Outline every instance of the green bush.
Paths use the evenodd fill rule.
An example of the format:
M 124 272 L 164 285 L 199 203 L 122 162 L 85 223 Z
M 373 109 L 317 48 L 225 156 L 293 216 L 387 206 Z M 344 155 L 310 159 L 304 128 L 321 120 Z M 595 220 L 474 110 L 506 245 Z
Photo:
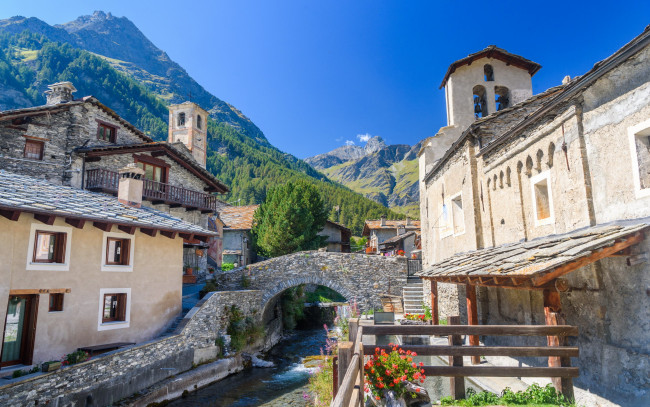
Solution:
M 231 340 L 230 347 L 237 352 L 241 351 L 246 345 L 250 345 L 254 343 L 265 336 L 265 331 L 264 326 L 257 324 L 251 316 L 246 317 L 237 306 L 233 305 L 228 311 L 229 323 L 227 330 L 227 334 L 230 335 Z
M 521 405 L 542 406 L 558 406 L 571 407 L 576 405 L 568 401 L 562 394 L 558 393 L 551 384 L 542 387 L 535 383 L 523 391 L 514 392 L 509 388 L 505 388 L 500 396 L 490 392 L 484 391 L 477 393 L 472 389 L 468 389 L 466 393 L 466 398 L 461 400 L 455 400 L 450 397 L 443 397 L 440 401 L 443 406 L 489 406 L 496 405 L 517 406 Z
M 222 263 L 221 267 L 222 271 L 229 271 L 234 269 L 234 263 Z

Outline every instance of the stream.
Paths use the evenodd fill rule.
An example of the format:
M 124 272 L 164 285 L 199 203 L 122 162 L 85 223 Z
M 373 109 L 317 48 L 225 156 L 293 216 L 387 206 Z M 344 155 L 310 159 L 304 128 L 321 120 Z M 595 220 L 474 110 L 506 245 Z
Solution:
M 297 406 L 304 407 L 308 403 L 302 398 L 308 391 L 309 370 L 302 365 L 302 359 L 307 356 L 320 354 L 321 350 L 325 345 L 326 333 L 324 328 L 307 330 L 298 330 L 287 336 L 267 354 L 266 359 L 274 362 L 276 366 L 271 368 L 259 368 L 255 367 L 248 369 L 191 393 L 184 398 L 178 399 L 167 405 L 171 407 L 190 406 L 208 406 L 212 407 L 231 406 L 261 406 L 268 407 Z

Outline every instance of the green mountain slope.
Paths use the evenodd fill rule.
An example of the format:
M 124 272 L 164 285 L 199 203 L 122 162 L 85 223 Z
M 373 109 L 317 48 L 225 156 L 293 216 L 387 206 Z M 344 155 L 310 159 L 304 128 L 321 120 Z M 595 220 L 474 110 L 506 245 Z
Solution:
M 154 139 L 165 140 L 167 136 L 167 124 L 168 112 L 166 106 L 170 99 L 153 93 L 146 83 L 141 83 L 125 72 L 120 72 L 104 58 L 64 43 L 52 42 L 43 36 L 25 30 L 21 34 L 0 33 L 0 110 L 40 105 L 45 102 L 43 92 L 48 84 L 60 81 L 72 81 L 78 90 L 77 95 L 93 95 L 127 120 L 142 129 Z M 289 180 L 305 179 L 315 184 L 321 191 L 332 220 L 341 222 L 351 228 L 355 234 L 360 234 L 365 219 L 379 217 L 384 213 L 390 218 L 401 217 L 381 205 L 365 198 L 345 187 L 331 181 L 304 162 L 273 147 L 264 137 L 250 132 L 251 126 L 234 125 L 231 119 L 220 121 L 220 116 L 212 114 L 209 122 L 208 169 L 231 188 L 231 193 L 223 198 L 227 201 L 243 204 L 260 203 L 264 198 L 268 187 Z

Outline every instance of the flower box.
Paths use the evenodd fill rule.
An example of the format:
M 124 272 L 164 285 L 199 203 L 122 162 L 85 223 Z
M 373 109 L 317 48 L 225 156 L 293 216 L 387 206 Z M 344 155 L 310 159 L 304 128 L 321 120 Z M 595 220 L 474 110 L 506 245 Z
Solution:
M 41 365 L 41 371 L 44 372 L 52 372 L 57 370 L 61 368 L 62 364 L 60 361 L 49 361 L 51 362 L 46 362 Z

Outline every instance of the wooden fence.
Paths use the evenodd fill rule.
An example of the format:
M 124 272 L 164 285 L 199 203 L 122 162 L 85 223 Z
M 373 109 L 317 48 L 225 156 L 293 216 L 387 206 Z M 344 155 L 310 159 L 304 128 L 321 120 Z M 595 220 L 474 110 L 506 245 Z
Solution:
M 579 376 L 579 369 L 571 366 L 570 357 L 579 357 L 579 348 L 566 346 L 566 337 L 578 335 L 578 327 L 563 325 L 550 326 L 542 325 L 460 325 L 460 318 L 456 316 L 448 319 L 448 325 L 422 325 L 360 326 L 358 319 L 350 319 L 350 341 L 339 343 L 337 379 L 333 385 L 335 397 L 330 407 L 363 407 L 364 371 L 364 355 L 374 353 L 375 348 L 391 350 L 390 346 L 363 345 L 362 340 L 363 335 L 432 335 L 448 337 L 448 346 L 440 345 L 402 345 L 402 349 L 414 351 L 420 356 L 449 356 L 449 366 L 423 366 L 425 374 L 429 376 L 446 376 L 451 378 L 451 394 L 454 399 L 465 398 L 464 378 L 470 376 L 481 377 L 547 377 L 554 378 L 553 382 L 557 390 L 566 396 L 569 400 L 574 400 L 572 378 Z M 555 346 L 472 346 L 463 345 L 462 335 L 477 336 L 547 336 Z M 538 357 L 549 357 L 549 367 L 541 367 L 463 366 L 463 356 L 476 357 L 487 356 Z

